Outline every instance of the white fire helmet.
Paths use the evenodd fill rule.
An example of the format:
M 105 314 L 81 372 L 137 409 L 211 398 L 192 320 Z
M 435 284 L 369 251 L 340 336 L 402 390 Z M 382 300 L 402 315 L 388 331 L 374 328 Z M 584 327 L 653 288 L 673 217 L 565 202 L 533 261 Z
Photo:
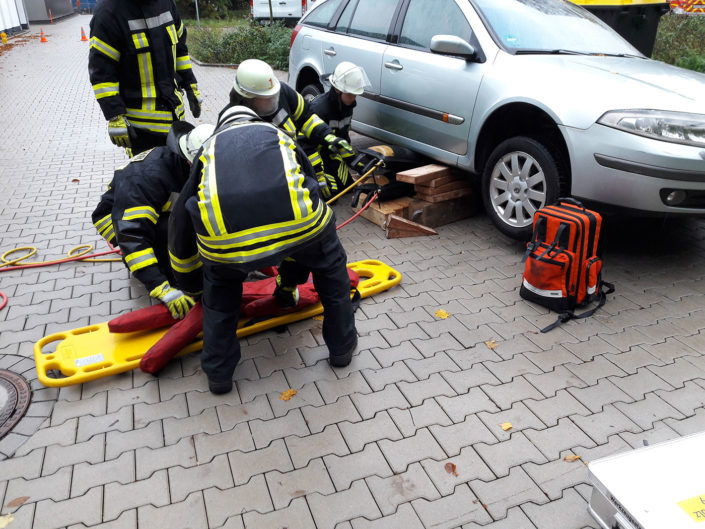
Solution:
M 335 68 L 334 72 L 329 78 L 332 86 L 344 93 L 357 95 L 361 95 L 365 89 L 371 86 L 370 82 L 363 68 L 347 61 L 343 61 Z
M 270 65 L 263 61 L 256 59 L 248 59 L 239 64 L 237 69 L 233 88 L 243 99 L 242 103 L 251 108 L 261 117 L 270 115 L 276 111 L 279 101 L 280 83 Z

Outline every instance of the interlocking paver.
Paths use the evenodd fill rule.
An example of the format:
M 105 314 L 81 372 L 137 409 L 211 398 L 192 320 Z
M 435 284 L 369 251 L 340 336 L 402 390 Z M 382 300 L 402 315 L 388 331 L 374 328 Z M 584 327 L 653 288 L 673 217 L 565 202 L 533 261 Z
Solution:
M 370 443 L 361 451 L 340 457 L 336 455 L 328 455 L 322 458 L 331 475 L 336 491 L 347 490 L 354 481 L 371 476 L 377 476 L 384 477 L 391 476 L 393 473 L 390 467 L 376 443 Z
M 306 467 L 286 473 L 276 471 L 268 472 L 266 476 L 267 484 L 275 509 L 280 509 L 288 506 L 292 499 L 316 492 L 324 495 L 331 494 L 336 491 L 325 465 L 321 459 L 314 459 Z
M 106 459 L 113 459 L 125 451 L 134 449 L 146 446 L 152 448 L 159 448 L 164 446 L 164 435 L 161 422 L 157 421 L 150 424 L 144 428 L 123 432 L 110 431 L 105 434 L 105 453 Z
M 511 469 L 508 476 L 490 482 L 476 481 L 470 483 L 472 490 L 476 492 L 479 499 L 485 506 L 491 516 L 496 519 L 505 517 L 508 509 L 528 502 L 545 503 L 547 499 L 541 490 L 521 467 L 516 467 Z
M 527 399 L 525 402 L 526 406 L 547 426 L 555 426 L 560 418 L 575 414 L 587 415 L 591 412 L 573 396 L 565 390 L 559 390 L 554 397 L 552 397 L 537 401 L 532 399 Z M 601 411 L 601 407 L 597 411 Z
M 619 436 L 628 442 L 633 448 L 637 448 L 665 441 L 679 437 L 678 433 L 661 421 L 658 421 L 653 424 L 653 428 L 640 433 L 622 432 Z
M 442 496 L 450 495 L 458 484 L 467 482 L 478 479 L 485 481 L 491 480 L 495 477 L 489 468 L 481 459 L 472 447 L 468 446 L 461 449 L 460 453 L 456 456 L 441 461 L 429 460 L 422 461 L 421 464 L 428 475 Z M 449 463 L 456 466 L 446 467 Z
M 201 433 L 219 433 L 221 429 L 215 409 L 210 408 L 195 416 L 191 416 L 184 418 L 166 418 L 163 420 L 164 444 L 168 445 L 173 444 L 182 438 Z
M 641 428 L 632 421 L 615 407 L 615 405 L 606 405 L 602 411 L 586 417 L 577 415 L 571 417 L 572 421 L 598 444 L 606 442 L 609 436 L 626 431 L 630 431 L 635 433 L 641 431 Z
M 100 529 L 137 529 L 137 509 L 133 509 L 128 511 L 123 512 L 117 519 L 110 522 L 100 524 Z M 86 524 L 77 524 L 69 526 L 69 529 L 86 529 Z
M 408 382 L 416 382 L 418 378 L 414 375 L 405 362 L 398 361 L 390 366 L 378 369 L 366 369 L 361 372 L 369 386 L 375 391 L 379 391 L 389 384 L 403 381 Z
M 345 396 L 338 399 L 335 403 L 319 406 L 307 406 L 301 409 L 307 425 L 311 433 L 319 433 L 328 425 L 345 421 L 356 422 L 361 420 L 360 416 L 349 397 Z
M 400 505 L 394 514 L 373 520 L 369 520 L 362 518 L 357 518 L 352 521 L 351 525 L 352 529 L 395 529 L 399 528 L 410 529 L 425 529 L 420 519 L 413 509 L 410 503 Z
M 561 498 L 565 489 L 586 481 L 588 477 L 587 467 L 584 460 L 580 459 L 570 462 L 563 460 L 567 455 L 579 455 L 584 453 L 581 448 L 572 451 L 568 451 L 561 453 L 558 459 L 543 464 L 527 463 L 521 466 L 523 469 L 551 500 L 556 500 Z
M 183 501 L 179 502 L 175 502 L 163 507 L 155 507 L 151 505 L 142 506 L 138 508 L 138 522 L 140 526 L 147 527 L 187 527 L 190 529 L 208 529 L 208 523 L 203 496 L 201 493 L 193 493 Z
M 351 398 L 362 419 L 368 419 L 374 417 L 379 411 L 391 408 L 398 408 L 403 409 L 409 407 L 409 404 L 399 389 L 396 385 L 388 385 L 384 390 L 365 394 L 352 394 Z
M 518 402 L 513 405 L 511 409 L 495 413 L 479 412 L 477 416 L 493 434 L 499 441 L 508 440 L 513 433 L 529 428 L 542 429 L 546 427 L 544 423 L 530 411 L 524 403 Z M 510 423 L 512 429 L 504 430 L 501 425 L 506 423 Z
M 71 474 L 71 468 L 65 467 L 50 475 L 28 480 L 23 478 L 16 478 L 9 481 L 5 495 L 8 500 L 24 497 L 28 497 L 34 502 L 46 499 L 50 499 L 58 502 L 70 498 Z
M 351 487 L 344 491 L 325 496 L 315 493 L 308 496 L 308 503 L 315 522 L 317 529 L 334 529 L 338 522 L 348 521 L 357 517 L 376 518 L 380 517 L 380 512 L 371 494 L 364 481 L 360 480 L 353 483 Z
M 310 433 L 309 429 L 300 410 L 295 409 L 283 417 L 264 421 L 257 419 L 250 421 L 249 425 L 256 448 L 263 448 L 269 445 L 272 440 L 276 439 L 280 439 L 288 435 L 306 436 Z
M 622 402 L 629 403 L 635 400 L 619 387 L 621 379 L 616 379 L 612 381 L 605 379 L 601 379 L 594 385 L 583 388 L 568 388 L 566 391 L 592 412 L 600 412 L 608 404 L 613 404 L 617 402 Z M 577 412 L 582 415 L 584 413 Z
M 463 525 L 461 529 L 532 529 L 536 529 L 535 525 L 531 522 L 524 512 L 518 507 L 512 507 L 507 512 L 507 517 L 501 520 L 485 525 L 480 525 L 473 523 Z
M 442 396 L 436 397 L 437 402 L 454 422 L 461 422 L 467 416 L 482 411 L 494 412 L 499 410 L 495 403 L 479 388 L 471 388 L 468 393 L 452 397 Z
M 293 470 L 293 466 L 285 445 L 283 440 L 279 439 L 274 441 L 265 448 L 248 452 L 235 451 L 228 454 L 233 477 L 236 485 L 240 485 L 246 483 L 252 476 L 272 470 L 284 471 Z
M 184 394 L 176 394 L 169 400 L 153 403 L 139 403 L 134 406 L 134 414 L 135 428 L 141 428 L 161 419 L 185 418 L 189 417 L 189 409 L 187 404 L 187 400 Z
M 428 500 L 439 499 L 440 495 L 433 483 L 420 464 L 414 463 L 408 467 L 406 472 L 396 474 L 387 478 L 375 476 L 370 477 L 365 480 L 373 495 L 383 515 L 392 515 L 396 510 L 398 505 L 409 502 L 418 498 L 424 498 Z
M 78 429 L 76 437 L 76 441 L 80 442 L 88 440 L 94 435 L 105 432 L 119 431 L 120 432 L 130 432 L 133 428 L 133 416 L 132 411 L 128 406 L 113 413 L 95 416 L 91 415 L 85 415 L 78 418 Z
M 455 528 L 462 524 L 470 522 L 478 522 L 483 525 L 491 521 L 490 517 L 467 485 L 463 484 L 457 487 L 453 494 L 433 501 L 418 499 L 412 502 L 413 507 L 426 528 L 449 529 Z
M 57 502 L 50 500 L 43 500 L 37 503 L 35 513 L 33 527 L 37 529 L 51 529 L 65 526 L 80 522 L 86 525 L 95 525 L 101 522 L 101 515 L 103 496 L 103 490 L 99 487 L 90 490 L 84 495 L 79 497 Z
M 135 450 L 135 458 L 136 480 L 142 480 L 148 478 L 156 471 L 179 465 L 185 467 L 196 465 L 198 462 L 194 443 L 191 438 L 184 438 L 175 444 L 160 448 L 141 447 Z
M 584 447 L 591 447 L 595 445 L 590 438 L 579 428 L 575 424 L 570 418 L 563 418 L 558 420 L 558 425 L 542 430 L 538 431 L 530 429 L 525 432 L 526 437 L 550 460 L 558 456 L 561 451 L 579 446 Z
M 563 529 L 573 529 L 596 528 L 600 527 L 595 520 L 588 514 L 586 501 L 573 489 L 566 490 L 562 499 L 543 505 L 528 504 L 522 507 L 526 513 L 538 529 L 552 529 L 559 526 Z
M 567 366 L 561 365 L 555 367 L 552 371 L 538 375 L 528 374 L 525 378 L 546 397 L 554 397 L 557 391 L 568 388 L 582 388 L 588 385 L 570 370 L 571 365 L 569 363 Z
M 450 385 L 457 394 L 467 393 L 470 388 L 476 387 L 487 384 L 494 385 L 502 383 L 484 364 L 479 363 L 460 371 L 447 372 L 442 372 L 441 375 Z
M 666 419 L 664 422 L 671 428 L 678 432 L 682 436 L 705 431 L 705 409 L 700 408 L 696 410 L 694 415 L 688 418 L 682 420 Z
M 511 436 L 510 440 L 491 445 L 487 445 L 483 443 L 479 443 L 474 446 L 478 453 L 486 463 L 492 470 L 497 477 L 501 477 L 506 476 L 509 472 L 510 468 L 523 463 L 531 461 L 538 463 L 543 463 L 547 461 L 545 457 L 526 437 L 522 432 L 517 432 Z
M 244 526 L 250 529 L 264 529 L 283 528 L 288 527 L 300 529 L 319 529 L 313 520 L 311 512 L 308 507 L 306 501 L 302 498 L 297 498 L 290 503 L 289 507 L 265 514 L 261 514 L 255 511 L 246 512 L 243 516 L 244 520 Z
M 428 427 L 434 437 L 442 447 L 447 456 L 454 456 L 458 454 L 463 447 L 474 445 L 475 443 L 482 442 L 488 444 L 497 443 L 496 438 L 482 422 L 474 415 L 469 415 L 462 421 L 449 426 L 441 426 L 435 425 Z
M 335 454 L 340 456 L 348 454 L 349 450 L 337 425 L 328 425 L 321 433 L 309 435 L 305 437 L 291 436 L 286 437 L 285 442 L 294 468 L 301 468 L 307 465 L 311 459 L 331 454 Z
M 509 409 L 514 402 L 529 398 L 540 399 L 542 395 L 524 377 L 519 376 L 514 378 L 511 382 L 499 385 L 483 385 L 482 389 L 496 405 L 503 409 Z
M 649 393 L 643 400 L 628 404 L 616 403 L 614 406 L 642 428 L 643 430 L 647 430 L 651 428 L 654 422 L 667 418 L 680 419 L 685 418 L 682 414 L 663 400 L 653 393 Z
M 111 483 L 104 486 L 103 509 L 103 521 L 109 521 L 115 519 L 125 510 L 146 505 L 152 505 L 158 507 L 170 504 L 169 495 L 168 476 L 166 470 L 161 470 L 152 474 L 150 478 L 133 482 L 126 485 Z M 100 487 L 90 490 L 87 495 L 95 491 L 100 491 Z
M 392 441 L 385 439 L 378 442 L 379 446 L 394 472 L 404 472 L 409 464 L 428 458 L 439 460 L 445 457 L 443 450 L 428 430 L 424 428 L 417 431 L 415 435 L 411 437 L 397 441 Z
M 229 519 L 237 519 L 238 515 L 246 511 L 257 511 L 263 513 L 271 511 L 273 508 L 264 475 L 254 476 L 247 484 L 223 490 L 214 487 L 206 489 L 203 493 L 207 515 L 211 527 L 220 527 Z
M 71 481 L 71 497 L 76 497 L 82 495 L 92 488 L 109 483 L 116 482 L 123 484 L 127 484 L 135 481 L 135 453 L 131 451 L 122 453 L 118 458 L 100 463 L 93 464 L 87 463 L 81 463 L 74 466 Z
M 228 463 L 227 455 L 223 454 L 215 457 L 210 463 L 203 463 L 186 468 L 179 466 L 175 466 L 168 469 L 169 483 L 171 501 L 181 502 L 193 492 L 206 489 L 212 487 L 216 487 L 222 490 L 234 486 Z
M 231 430 L 238 424 L 253 419 L 270 419 L 274 417 L 272 409 L 266 396 L 260 395 L 253 400 L 247 403 L 234 405 L 222 405 L 216 407 L 217 416 L 223 431 Z

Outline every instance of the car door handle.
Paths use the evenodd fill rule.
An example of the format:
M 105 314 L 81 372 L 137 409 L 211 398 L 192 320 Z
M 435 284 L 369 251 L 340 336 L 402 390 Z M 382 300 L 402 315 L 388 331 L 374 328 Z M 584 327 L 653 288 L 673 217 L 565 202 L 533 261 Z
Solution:
M 403 66 L 396 60 L 395 60 L 391 62 L 385 62 L 384 65 L 386 68 L 394 70 L 402 70 Z
M 329 48 L 329 49 L 324 50 L 324 53 L 329 56 L 333 56 L 337 55 L 337 53 L 333 48 Z

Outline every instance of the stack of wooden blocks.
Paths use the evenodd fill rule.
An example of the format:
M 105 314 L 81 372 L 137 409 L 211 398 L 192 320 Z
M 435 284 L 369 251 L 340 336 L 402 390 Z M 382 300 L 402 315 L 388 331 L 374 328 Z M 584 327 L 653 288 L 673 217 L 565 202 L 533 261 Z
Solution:
M 472 191 L 468 178 L 446 166 L 431 164 L 397 173 L 397 181 L 413 184 L 416 192 L 416 197 L 404 197 L 380 203 L 373 203 L 361 216 L 385 228 L 388 238 L 435 234 L 433 228 L 466 218 L 474 214 L 476 208 Z

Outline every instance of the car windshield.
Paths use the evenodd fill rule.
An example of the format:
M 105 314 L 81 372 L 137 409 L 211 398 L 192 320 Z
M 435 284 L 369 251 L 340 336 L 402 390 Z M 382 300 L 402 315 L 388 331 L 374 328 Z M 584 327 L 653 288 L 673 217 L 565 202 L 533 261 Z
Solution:
M 630 55 L 641 56 L 639 52 L 594 15 L 566 0 L 470 0 L 479 10 L 499 41 L 512 53 L 526 53 Z

